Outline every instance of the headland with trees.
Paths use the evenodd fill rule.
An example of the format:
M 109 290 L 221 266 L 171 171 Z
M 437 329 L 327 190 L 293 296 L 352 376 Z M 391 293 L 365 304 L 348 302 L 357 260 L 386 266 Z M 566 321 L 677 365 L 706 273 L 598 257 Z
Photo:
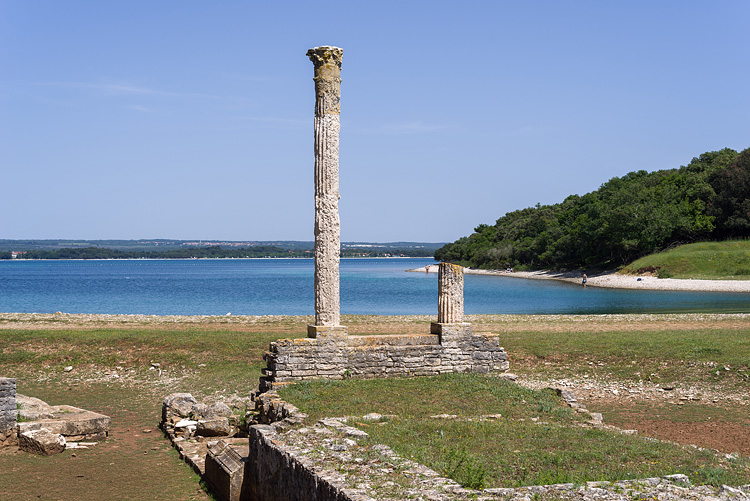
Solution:
M 693 159 L 688 165 L 673 169 L 650 172 L 639 170 L 607 181 L 598 190 L 582 195 L 570 195 L 562 202 L 550 205 L 540 205 L 510 212 L 499 218 L 494 225 L 480 224 L 472 234 L 445 245 L 434 253 L 436 259 L 484 269 L 504 269 L 510 267 L 523 270 L 541 269 L 566 270 L 585 268 L 602 270 L 619 268 L 643 256 L 691 242 L 750 238 L 750 148 L 739 152 L 726 148 L 719 151 L 707 152 Z

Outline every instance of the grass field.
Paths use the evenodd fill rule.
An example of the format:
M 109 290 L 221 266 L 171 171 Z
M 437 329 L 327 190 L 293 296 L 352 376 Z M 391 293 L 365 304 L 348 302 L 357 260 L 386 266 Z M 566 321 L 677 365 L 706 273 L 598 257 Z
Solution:
M 644 257 L 635 261 L 623 269 L 623 273 L 633 273 L 640 269 L 650 267 L 659 268 L 658 275 L 663 278 L 725 279 L 739 279 L 746 280 L 750 279 L 750 241 L 746 240 L 737 241 L 707 242 L 688 244 L 669 250 Z
M 376 430 L 366 429 L 371 436 L 470 485 L 514 485 L 685 472 L 696 482 L 750 483 L 746 458 L 750 455 L 750 316 L 741 315 L 639 315 L 557 316 L 469 315 L 475 331 L 496 331 L 509 354 L 511 369 L 528 388 L 473 375 L 418 379 L 311 384 L 290 388 L 290 399 L 316 416 L 376 412 L 398 416 Z M 0 316 L 0 375 L 18 378 L 18 392 L 41 398 L 53 404 L 71 404 L 113 416 L 111 439 L 92 448 L 45 459 L 7 450 L 0 451 L 0 499 L 12 493 L 15 499 L 153 499 L 155 491 L 164 499 L 206 499 L 195 476 L 175 455 L 157 429 L 161 399 L 170 392 L 187 391 L 208 400 L 231 394 L 246 396 L 257 386 L 264 350 L 276 338 L 304 336 L 307 317 L 214 318 L 197 321 L 130 321 L 121 317 L 94 321 L 77 317 Z M 719 454 L 581 427 L 581 416 L 560 405 L 544 386 L 568 386 L 591 411 L 603 412 L 605 423 L 641 430 L 641 434 L 721 450 Z M 429 317 L 343 316 L 352 334 L 425 333 L 429 328 Z M 502 420 L 471 421 L 483 414 L 503 414 Z M 458 415 L 455 420 L 429 418 L 442 413 Z M 738 453 L 735 459 L 727 459 L 723 453 Z

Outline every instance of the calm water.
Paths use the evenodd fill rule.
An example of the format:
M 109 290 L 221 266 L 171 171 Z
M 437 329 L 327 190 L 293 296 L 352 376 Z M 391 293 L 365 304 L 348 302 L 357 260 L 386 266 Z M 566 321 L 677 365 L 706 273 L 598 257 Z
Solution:
M 226 259 L 219 260 L 27 261 L 0 261 L 0 312 L 40 312 L 181 315 L 223 315 L 230 312 L 236 315 L 309 315 L 314 313 L 313 261 L 308 259 Z M 467 275 L 465 279 L 465 313 L 552 314 L 686 312 L 750 312 L 750 294 L 644 291 L 586 288 L 561 282 Z M 422 259 L 343 259 L 341 263 L 341 308 L 343 314 L 437 314 L 437 274 L 407 273 L 403 270 L 423 267 L 434 260 Z

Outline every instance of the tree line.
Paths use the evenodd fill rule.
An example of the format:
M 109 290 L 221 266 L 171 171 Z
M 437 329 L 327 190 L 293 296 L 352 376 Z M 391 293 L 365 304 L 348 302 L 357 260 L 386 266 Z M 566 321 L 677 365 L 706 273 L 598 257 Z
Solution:
M 171 259 L 214 258 L 304 257 L 304 251 L 292 251 L 273 246 L 259 246 L 225 249 L 220 246 L 172 249 L 161 251 L 126 251 L 100 247 L 66 248 L 50 250 L 29 250 L 22 254 L 18 255 L 17 259 Z M 11 259 L 11 252 L 1 252 L 0 259 Z
M 313 256 L 312 250 L 300 250 L 285 249 L 274 246 L 263 246 L 241 247 L 226 249 L 219 246 L 172 249 L 161 251 L 126 251 L 100 247 L 65 248 L 49 250 L 40 250 L 30 249 L 18 255 L 16 259 L 180 259 L 203 258 L 257 258 L 270 257 L 277 258 L 302 257 L 309 258 Z M 350 248 L 341 253 L 341 257 L 383 257 L 392 256 L 415 257 L 430 257 L 429 251 L 417 249 L 375 250 L 370 248 L 364 249 Z M 0 251 L 0 259 L 12 259 L 12 252 Z
M 435 259 L 483 268 L 553 269 L 558 270 L 585 268 L 603 269 L 619 267 L 645 255 L 678 245 L 698 241 L 750 237 L 750 147 L 739 153 L 729 148 L 718 151 L 706 152 L 680 168 L 650 172 L 639 170 L 607 181 L 597 190 L 581 196 L 572 194 L 562 202 L 551 205 L 540 205 L 510 212 L 499 218 L 494 225 L 483 224 L 476 227 L 473 234 L 441 247 L 434 254 Z

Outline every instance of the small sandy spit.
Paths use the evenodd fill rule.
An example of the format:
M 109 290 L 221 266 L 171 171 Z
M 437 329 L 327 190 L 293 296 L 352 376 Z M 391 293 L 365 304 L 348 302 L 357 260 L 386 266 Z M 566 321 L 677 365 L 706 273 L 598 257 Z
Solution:
M 750 292 L 750 280 L 713 280 L 658 278 L 653 276 L 646 276 L 624 275 L 611 271 L 598 274 L 589 274 L 587 278 L 587 286 L 609 288 L 655 290 L 692 291 L 723 292 Z M 582 281 L 581 272 L 566 272 L 538 271 L 524 272 L 520 271 L 508 272 L 500 270 L 484 270 L 469 268 L 464 268 L 465 274 L 489 275 L 512 278 L 551 280 L 564 281 L 581 285 Z M 412 272 L 422 272 L 437 273 L 438 265 L 429 265 L 428 267 L 406 270 Z

